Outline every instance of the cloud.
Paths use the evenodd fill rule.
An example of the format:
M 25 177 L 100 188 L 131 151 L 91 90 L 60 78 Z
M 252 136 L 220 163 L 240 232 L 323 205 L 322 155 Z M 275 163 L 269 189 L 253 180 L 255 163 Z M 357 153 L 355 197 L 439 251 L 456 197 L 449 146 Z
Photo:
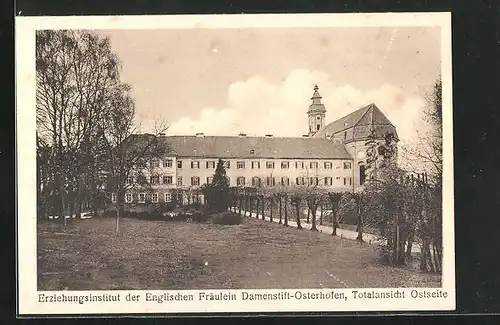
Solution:
M 202 109 L 198 116 L 184 117 L 172 123 L 168 131 L 169 134 L 188 135 L 193 135 L 198 132 L 203 132 L 207 135 L 236 135 L 242 131 L 250 135 L 262 136 L 266 134 L 272 134 L 276 136 L 300 136 L 306 133 L 308 129 L 306 112 L 309 105 L 314 85 L 317 84 L 327 110 L 326 117 L 327 123 L 335 120 L 363 106 L 373 102 L 383 111 L 396 127 L 401 140 L 410 140 L 416 138 L 416 130 L 420 121 L 424 103 L 423 99 L 419 97 L 409 97 L 397 85 L 383 84 L 377 88 L 364 91 L 355 88 L 351 85 L 335 86 L 329 75 L 323 72 L 301 69 L 297 69 L 290 72 L 283 82 L 277 83 L 272 83 L 258 76 L 229 85 L 225 107 L 207 107 Z

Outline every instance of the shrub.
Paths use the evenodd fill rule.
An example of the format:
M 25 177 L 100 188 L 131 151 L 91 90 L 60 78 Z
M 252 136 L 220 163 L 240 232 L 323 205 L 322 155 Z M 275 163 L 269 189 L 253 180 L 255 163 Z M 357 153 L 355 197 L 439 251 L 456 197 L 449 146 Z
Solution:
M 212 215 L 211 218 L 212 223 L 216 224 L 227 225 L 236 225 L 241 223 L 242 219 L 241 215 L 237 214 L 238 213 L 231 212 L 227 211 L 229 212 L 225 212 L 217 213 Z

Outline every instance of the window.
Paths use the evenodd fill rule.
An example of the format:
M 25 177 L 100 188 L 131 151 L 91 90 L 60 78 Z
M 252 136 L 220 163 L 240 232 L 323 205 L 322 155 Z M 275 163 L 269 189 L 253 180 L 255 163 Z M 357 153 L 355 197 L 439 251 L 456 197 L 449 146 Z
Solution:
M 172 196 L 170 192 L 166 192 L 168 193 L 165 193 L 165 202 L 171 202 L 172 198 Z
M 172 176 L 163 176 L 163 184 L 167 184 L 168 185 L 172 184 Z
M 261 185 L 261 179 L 258 177 L 253 177 L 252 180 L 252 186 L 260 187 Z
M 230 160 L 226 161 L 223 163 L 225 168 L 228 169 L 230 169 L 230 161 L 228 161 Z
M 327 186 L 331 186 L 332 184 L 332 177 L 325 177 L 324 181 L 324 185 Z
M 252 148 L 250 151 L 250 155 L 251 153 L 253 155 L 255 152 L 254 148 L 253 150 Z
M 158 159 L 154 159 L 150 161 L 150 166 L 154 168 L 158 168 L 160 165 L 160 163 Z
M 305 181 L 304 177 L 297 177 L 296 180 L 296 185 L 305 185 Z
M 340 163 L 336 163 L 335 167 L 337 168 L 335 169 L 340 169 L 341 167 Z
M 168 159 L 164 161 L 164 167 L 168 168 L 172 168 L 172 161 L 173 163 L 172 159 Z
M 274 169 L 274 162 L 270 161 L 269 161 L 267 162 L 266 163 L 266 168 L 269 169 Z
M 182 205 L 183 201 L 183 193 L 179 192 L 178 194 L 177 192 L 177 202 L 181 203 Z
M 138 198 L 139 203 L 145 203 L 146 194 L 144 193 L 139 193 Z
M 133 180 L 133 176 L 128 176 L 127 179 L 127 184 L 133 184 L 134 178 Z
M 309 180 L 309 185 L 318 185 L 318 178 L 316 177 L 310 177 Z
M 252 169 L 260 169 L 260 162 L 258 161 L 252 161 L 251 166 Z
M 207 184 L 211 184 L 213 182 L 213 178 L 214 177 L 210 176 L 206 178 L 206 182 Z
M 183 185 L 183 181 L 181 176 L 177 177 L 177 184 L 178 186 L 182 186 Z
M 199 177 L 195 176 L 193 177 L 191 177 L 191 185 L 194 186 L 198 186 L 200 185 L 200 181 Z
M 237 186 L 245 186 L 245 177 L 237 177 Z
M 191 161 L 191 168 L 194 169 L 199 169 L 200 165 L 200 162 L 198 161 Z
M 131 193 L 126 193 L 125 197 L 125 201 L 128 203 L 129 203 L 133 201 L 133 197 Z
M 214 169 L 215 167 L 215 161 L 207 161 L 206 164 L 206 168 L 209 169 Z
M 304 169 L 304 162 L 296 162 L 295 165 L 296 169 Z
M 340 180 L 340 177 L 336 177 L 336 180 Z
M 345 131 L 344 134 L 344 140 L 346 140 L 347 136 L 347 131 Z
M 182 165 L 183 167 L 182 161 L 178 160 L 177 163 L 177 168 L 182 169 L 183 168 Z
M 344 168 L 345 169 L 351 169 L 351 163 L 349 162 L 344 162 L 343 166 Z
M 111 193 L 111 199 L 112 203 L 116 203 L 117 199 L 117 197 L 116 193 Z
M 152 202 L 154 203 L 158 203 L 158 193 L 152 193 Z
M 154 185 L 155 184 L 159 184 L 159 176 L 150 176 L 150 183 Z
M 346 177 L 344 177 L 343 180 L 344 185 L 346 185 Z
M 281 169 L 288 169 L 289 167 L 289 162 L 281 162 Z
M 243 161 L 237 161 L 237 169 L 244 169 L 245 167 L 245 162 Z
M 281 177 L 281 184 L 282 186 L 286 186 L 290 185 L 290 183 L 289 178 L 285 176 L 286 177 Z
M 352 179 L 353 178 L 349 177 L 349 185 L 352 185 Z
M 310 168 L 313 169 L 317 169 L 318 167 L 318 163 L 316 162 L 310 162 Z
M 332 169 L 332 163 L 330 162 L 325 162 L 324 164 L 324 168 L 327 169 Z
M 266 185 L 269 186 L 275 186 L 275 178 L 273 177 L 267 177 L 266 180 Z

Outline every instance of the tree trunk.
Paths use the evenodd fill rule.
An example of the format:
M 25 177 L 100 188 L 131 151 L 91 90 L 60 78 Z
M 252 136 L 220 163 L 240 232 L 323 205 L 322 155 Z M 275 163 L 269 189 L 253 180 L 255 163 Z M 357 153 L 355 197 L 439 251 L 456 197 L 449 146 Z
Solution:
M 264 212 L 265 206 L 265 199 L 263 195 L 261 198 L 262 201 L 261 202 L 262 219 L 263 220 L 265 220 L 265 210 Z
M 251 196 L 249 196 L 249 214 L 251 218 L 252 216 L 252 203 L 253 203 L 252 201 L 253 197 Z
M 300 205 L 298 202 L 296 205 L 296 217 L 297 229 L 303 229 L 302 225 L 301 227 L 300 212 Z
M 238 211 L 239 215 L 242 215 L 242 199 L 241 195 L 237 198 L 239 198 L 238 203 L 239 201 L 238 209 L 239 209 Z
M 279 224 L 282 224 L 282 199 L 283 198 L 279 197 Z
M 421 249 L 420 260 L 420 271 L 425 272 L 427 272 L 428 271 L 427 266 L 426 259 L 427 261 L 425 246 L 425 239 L 422 239 Z
M 270 222 L 273 222 L 273 206 L 274 200 L 271 196 L 270 201 Z
M 323 214 L 324 216 L 323 208 L 323 204 L 321 204 L 320 207 L 320 225 L 323 225 Z
M 285 193 L 284 200 L 285 200 L 284 203 L 284 226 L 288 226 L 288 214 L 287 205 L 288 197 Z
M 311 212 L 308 206 L 307 213 L 307 217 L 306 222 L 309 223 L 310 223 L 310 214 Z
M 256 218 L 258 221 L 259 217 L 259 198 L 257 197 L 255 197 L 255 208 Z
M 312 204 L 313 208 L 311 212 L 312 216 L 312 222 L 311 231 L 318 231 L 316 224 L 316 210 L 317 210 L 315 205 L 314 203 Z
M 361 242 L 365 241 L 363 239 L 363 222 L 362 217 L 360 213 L 358 213 L 358 226 L 357 224 L 358 234 L 356 240 Z

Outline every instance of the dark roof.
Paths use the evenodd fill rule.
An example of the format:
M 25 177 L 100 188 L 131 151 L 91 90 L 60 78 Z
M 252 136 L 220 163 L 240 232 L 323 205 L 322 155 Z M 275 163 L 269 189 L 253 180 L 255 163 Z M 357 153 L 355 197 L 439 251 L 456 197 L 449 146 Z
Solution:
M 374 128 L 376 137 L 383 138 L 387 132 L 392 133 L 396 138 L 398 138 L 395 126 L 390 121 L 374 103 L 371 103 L 325 126 L 315 133 L 313 137 L 316 138 L 325 138 L 348 129 L 355 127 L 354 132 L 354 139 L 362 139 L 367 137 Z
M 302 158 L 306 159 L 310 158 L 323 159 L 352 159 L 342 143 L 333 140 L 297 137 L 260 137 L 238 136 L 162 136 L 161 138 L 166 141 L 174 155 L 181 157 L 227 158 Z

